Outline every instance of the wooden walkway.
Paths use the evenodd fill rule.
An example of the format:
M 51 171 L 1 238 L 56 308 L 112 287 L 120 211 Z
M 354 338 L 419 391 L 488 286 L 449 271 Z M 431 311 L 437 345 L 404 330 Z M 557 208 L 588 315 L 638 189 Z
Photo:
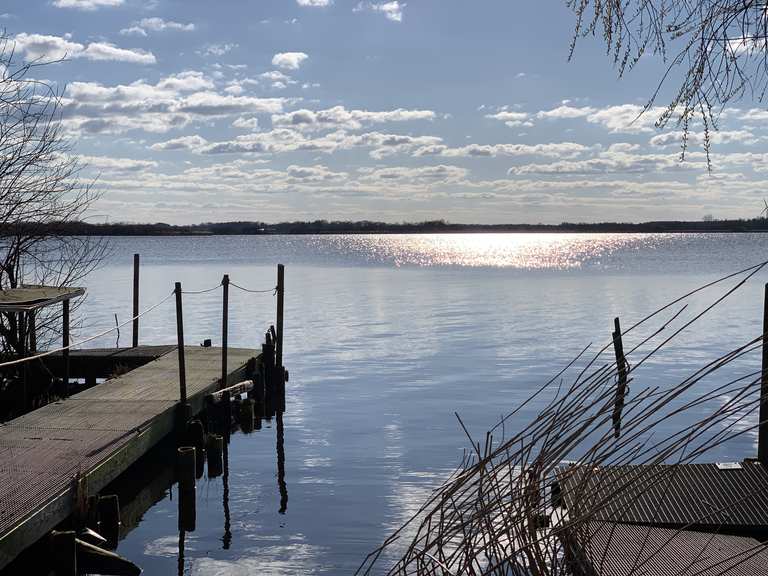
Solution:
M 172 432 L 177 421 L 179 393 L 177 348 L 169 347 L 162 355 L 142 366 L 64 400 L 48 405 L 0 426 L 0 570 L 27 547 L 42 537 L 74 512 L 78 493 L 96 494 L 166 435 Z M 221 348 L 185 347 L 187 395 L 194 414 L 200 411 L 206 394 L 218 388 L 221 375 Z M 255 354 L 253 350 L 228 348 L 228 385 L 251 376 Z

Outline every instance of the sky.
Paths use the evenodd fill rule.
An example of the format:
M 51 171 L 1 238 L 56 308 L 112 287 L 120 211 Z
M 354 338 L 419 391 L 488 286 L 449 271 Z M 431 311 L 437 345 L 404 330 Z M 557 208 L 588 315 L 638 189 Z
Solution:
M 571 62 L 568 57 L 575 17 L 562 0 L 386 0 L 5 0 L 0 8 L 0 24 L 15 45 L 14 57 L 20 61 L 59 61 L 33 70 L 34 76 L 55 84 L 62 93 L 62 129 L 101 195 L 88 214 L 92 221 L 190 223 L 216 221 L 356 220 L 415 221 L 434 219 L 471 223 L 544 223 L 748 217 L 759 217 L 768 188 L 768 109 L 753 99 L 734 102 L 722 112 L 714 139 L 712 171 L 708 171 L 699 131 L 692 131 L 687 161 L 680 163 L 681 135 L 674 125 L 661 130 L 654 127 L 676 78 L 647 113 L 637 118 L 666 68 L 660 57 L 645 56 L 634 70 L 620 80 L 598 37 L 581 39 Z

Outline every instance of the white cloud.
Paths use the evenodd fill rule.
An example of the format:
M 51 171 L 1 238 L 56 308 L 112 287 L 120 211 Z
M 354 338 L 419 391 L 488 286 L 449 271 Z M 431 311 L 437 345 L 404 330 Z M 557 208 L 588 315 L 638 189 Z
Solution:
M 252 130 L 254 131 L 259 129 L 259 123 L 257 117 L 240 117 L 235 120 L 232 124 L 233 127 L 243 129 Z
M 95 42 L 89 44 L 83 52 L 73 55 L 73 57 L 83 57 L 90 60 L 99 61 L 117 61 L 144 64 L 152 64 L 156 63 L 156 58 L 151 52 L 135 49 L 127 49 L 121 48 L 109 43 L 101 42 Z
M 192 135 L 188 136 L 184 136 L 172 139 L 152 145 L 150 148 L 156 151 L 183 150 L 190 150 L 202 147 L 207 144 L 207 140 L 198 135 Z
M 106 42 L 94 42 L 85 46 L 81 43 L 73 42 L 68 34 L 63 37 L 47 35 L 22 33 L 15 36 L 15 49 L 24 54 L 26 61 L 44 60 L 53 61 L 65 58 L 82 58 L 98 61 L 117 61 L 144 64 L 153 64 L 157 61 L 152 53 L 137 49 L 125 49 Z
M 500 144 L 488 145 L 472 144 L 457 148 L 452 148 L 442 145 L 427 147 L 415 150 L 414 156 L 428 156 L 433 155 L 445 157 L 495 157 L 510 156 L 510 157 L 531 155 L 558 158 L 571 158 L 589 152 L 593 148 L 578 143 L 570 142 L 563 142 L 559 143 L 546 143 L 529 145 L 525 144 Z
M 142 28 L 154 31 L 176 30 L 181 31 L 195 31 L 195 24 L 191 23 L 185 24 L 173 21 L 167 21 L 157 17 L 153 17 L 140 20 L 139 24 Z
M 296 0 L 298 5 L 304 7 L 326 7 L 332 5 L 332 0 Z
M 235 43 L 219 43 L 217 44 L 209 44 L 204 47 L 196 53 L 202 56 L 222 56 L 228 53 L 239 46 Z
M 186 24 L 173 21 L 167 21 L 158 17 L 151 17 L 149 18 L 144 18 L 138 22 L 134 22 L 131 26 L 120 30 L 120 34 L 125 35 L 147 36 L 147 30 L 155 32 L 161 32 L 169 30 L 190 32 L 195 30 L 195 24 L 191 23 Z
M 366 10 L 381 13 L 388 19 L 395 22 L 402 22 L 403 16 L 403 10 L 407 4 L 396 0 L 381 2 L 360 1 L 353 10 L 353 11 L 357 12 Z
M 308 57 L 307 53 L 301 52 L 285 52 L 275 54 L 272 59 L 272 65 L 281 68 L 289 70 L 297 70 Z
M 155 84 L 139 81 L 125 85 L 108 86 L 90 82 L 73 82 L 68 85 L 62 104 L 65 127 L 74 133 L 121 133 L 131 130 L 141 130 L 152 133 L 163 133 L 184 127 L 195 121 L 206 121 L 220 117 L 260 114 L 273 114 L 281 112 L 285 101 L 280 98 L 260 98 L 219 93 L 214 91 L 214 83 L 200 72 L 186 71 L 162 79 Z
M 114 172 L 134 172 L 147 170 L 158 167 L 158 163 L 154 161 L 137 159 L 113 157 L 101 156 L 91 156 L 81 155 L 77 158 L 90 169 L 107 170 Z
M 428 110 L 411 110 L 402 108 L 386 111 L 348 110 L 342 106 L 337 106 L 332 108 L 316 111 L 301 109 L 273 116 L 272 121 L 274 126 L 282 126 L 305 130 L 338 129 L 357 130 L 368 124 L 392 122 L 402 122 L 418 120 L 433 120 L 436 116 L 435 112 Z
M 576 107 L 564 104 L 560 106 L 549 110 L 537 112 L 536 117 L 540 119 L 551 119 L 556 120 L 582 118 L 595 113 L 596 109 L 589 107 Z
M 529 127 L 533 125 L 529 118 L 529 114 L 524 112 L 519 112 L 503 110 L 493 114 L 488 114 L 484 117 L 491 119 L 502 121 L 509 127 L 515 127 L 524 126 Z
M 120 30 L 121 35 L 146 37 L 147 33 L 144 29 L 138 26 L 134 25 Z
M 112 7 L 121 6 L 124 2 L 124 0 L 54 0 L 53 5 L 60 8 L 70 8 L 88 11 L 92 11 L 104 7 Z

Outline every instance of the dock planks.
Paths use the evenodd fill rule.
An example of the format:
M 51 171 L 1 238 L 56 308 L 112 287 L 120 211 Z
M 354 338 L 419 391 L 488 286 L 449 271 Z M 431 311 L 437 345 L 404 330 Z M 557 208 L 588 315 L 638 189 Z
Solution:
M 4 567 L 24 549 L 45 535 L 75 510 L 78 483 L 90 494 L 95 494 L 115 478 L 160 440 L 172 431 L 176 422 L 179 394 L 177 349 L 171 346 L 162 355 L 132 371 L 77 394 L 68 399 L 48 405 L 0 426 L 0 568 Z M 188 401 L 194 414 L 202 408 L 204 395 L 218 388 L 221 375 L 221 350 L 217 348 L 185 347 Z M 255 351 L 229 348 L 227 384 L 233 384 L 246 378 Z

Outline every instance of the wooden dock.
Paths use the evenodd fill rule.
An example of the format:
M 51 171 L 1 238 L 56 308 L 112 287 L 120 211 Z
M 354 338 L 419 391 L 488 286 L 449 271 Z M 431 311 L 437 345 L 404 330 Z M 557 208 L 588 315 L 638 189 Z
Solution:
M 82 392 L 0 425 L 0 570 L 23 550 L 44 536 L 76 511 L 78 501 L 97 493 L 164 437 L 173 431 L 179 419 L 179 360 L 177 346 L 167 346 L 127 351 L 94 351 L 108 366 L 132 358 L 130 363 L 143 365 Z M 202 410 L 205 396 L 220 387 L 222 377 L 221 348 L 184 347 L 187 400 L 193 414 Z M 256 354 L 253 350 L 228 348 L 227 385 L 252 377 L 256 364 Z M 85 358 L 89 353 L 73 351 L 71 357 L 76 367 L 78 354 Z

